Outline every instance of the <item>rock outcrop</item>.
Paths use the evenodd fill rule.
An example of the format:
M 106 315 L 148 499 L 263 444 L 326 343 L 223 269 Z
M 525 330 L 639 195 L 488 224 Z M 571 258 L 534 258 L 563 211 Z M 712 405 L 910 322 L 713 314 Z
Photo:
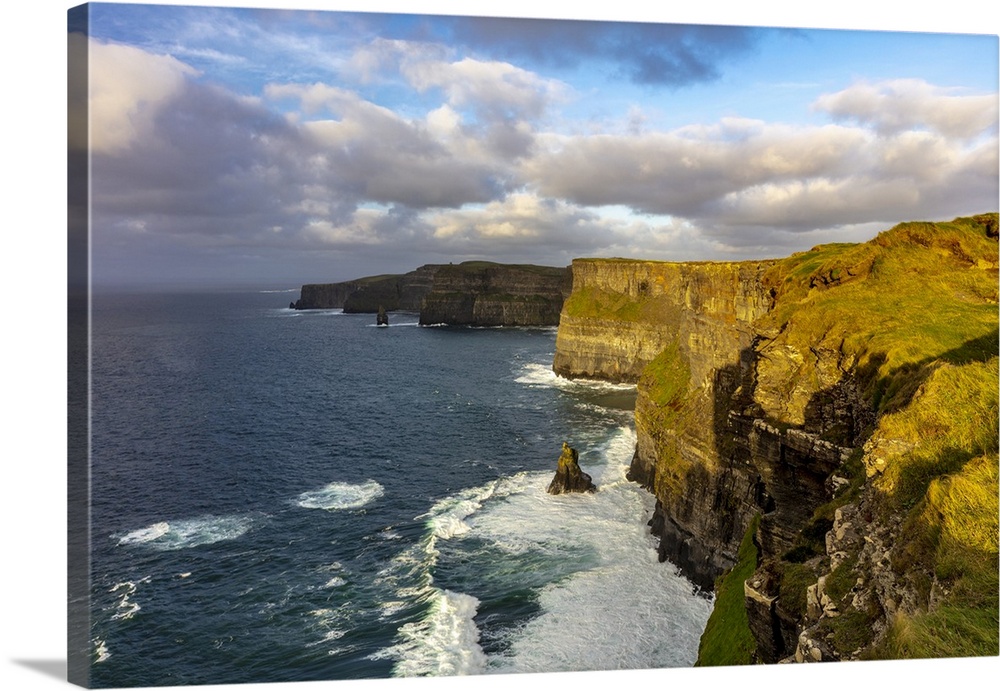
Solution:
M 564 442 L 555 475 L 547 488 L 548 494 L 577 493 L 595 492 L 596 488 L 590 475 L 582 471 L 578 462 L 578 452 Z
M 866 244 L 824 246 L 775 262 L 673 264 L 619 260 L 574 261 L 574 285 L 560 322 L 554 368 L 559 374 L 637 382 L 636 423 L 637 445 L 628 476 L 657 496 L 651 528 L 660 538 L 660 553 L 707 591 L 728 573 L 753 573 L 725 591 L 743 593 L 745 619 L 721 622 L 714 630 L 745 628 L 755 647 L 748 660 L 768 662 L 997 653 L 997 484 L 998 350 L 996 213 L 939 224 L 903 223 Z M 740 547 L 748 535 L 756 548 L 752 563 L 742 564 Z M 950 616 L 963 621 L 956 635 Z
M 571 279 L 568 268 L 498 264 L 487 262 L 465 262 L 460 264 L 441 266 L 434 275 L 433 288 L 425 295 L 420 312 L 420 323 L 425 325 L 438 324 L 484 326 L 557 326 L 565 297 L 570 293 Z

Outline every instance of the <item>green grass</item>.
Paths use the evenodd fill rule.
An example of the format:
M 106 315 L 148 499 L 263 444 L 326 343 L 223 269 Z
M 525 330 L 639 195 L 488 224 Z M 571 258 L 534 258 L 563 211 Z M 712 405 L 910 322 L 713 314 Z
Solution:
M 564 267 L 555 267 L 527 264 L 504 264 L 488 261 L 474 260 L 455 264 L 442 265 L 439 271 L 444 271 L 461 274 L 467 273 L 472 274 L 495 268 L 502 269 L 513 269 L 550 277 L 564 277 L 568 270 Z
M 690 374 L 690 368 L 680 350 L 679 343 L 675 340 L 670 344 L 644 368 L 638 385 L 644 389 L 648 398 L 662 408 L 674 409 L 682 405 L 687 396 Z
M 875 651 L 879 657 L 894 658 L 953 657 L 977 655 L 997 655 L 1000 650 L 1000 620 L 1000 581 L 998 563 L 998 455 L 994 452 L 970 460 L 957 472 L 934 479 L 904 527 L 906 546 L 895 565 L 899 569 L 928 572 L 940 594 L 947 593 L 933 610 L 897 615 L 886 641 Z
M 908 406 L 883 417 L 876 432 L 877 438 L 902 440 L 912 445 L 912 449 L 891 459 L 874 484 L 883 492 L 890 496 L 894 504 L 904 508 L 912 507 L 923 498 L 928 488 L 935 479 L 959 471 L 971 458 L 996 450 L 998 435 L 998 411 L 1000 407 L 998 358 L 994 356 L 986 362 L 974 362 L 957 366 L 940 362 L 924 380 Z
M 998 365 L 997 240 L 987 237 L 985 225 L 996 224 L 997 214 L 945 223 L 904 223 L 862 245 L 825 245 L 778 262 L 765 277 L 777 294 L 775 309 L 760 322 L 761 329 L 774 334 L 779 345 L 805 354 L 816 349 L 839 353 L 842 367 L 851 369 L 875 418 L 867 453 L 856 453 L 840 472 L 852 481 L 844 493 L 817 510 L 794 549 L 785 555 L 784 578 L 805 579 L 803 562 L 822 547 L 809 530 L 827 525 L 837 507 L 867 495 L 883 523 L 904 526 L 893 545 L 893 568 L 918 598 L 918 610 L 894 616 L 888 636 L 872 649 L 873 622 L 884 614 L 872 600 L 864 612 L 852 608 L 848 595 L 865 567 L 854 554 L 827 578 L 827 591 L 841 606 L 841 616 L 823 621 L 833 643 L 841 653 L 881 658 L 945 657 L 998 654 L 998 591 L 997 460 L 1000 377 Z M 787 386 L 821 395 L 823 385 L 808 356 L 799 371 L 789 372 Z M 785 606 L 796 611 L 802 602 L 788 600 Z M 801 425 L 798 418 L 776 422 Z
M 653 492 L 658 497 L 678 496 L 684 489 L 691 462 L 680 453 L 681 438 L 689 425 L 703 420 L 706 413 L 697 406 L 698 399 L 690 394 L 690 367 L 675 340 L 645 367 L 637 383 L 640 401 L 644 401 L 636 412 L 636 428 L 638 433 L 645 433 L 657 443 L 657 470 Z
M 781 606 L 795 613 L 805 611 L 804 589 L 814 577 L 807 560 L 824 553 L 823 536 L 838 507 L 863 499 L 876 512 L 867 519 L 902 528 L 893 543 L 893 569 L 918 599 L 916 611 L 894 615 L 888 635 L 873 648 L 874 620 L 886 615 L 872 599 L 862 612 L 851 607 L 849 593 L 868 566 L 854 554 L 827 577 L 827 590 L 841 607 L 841 615 L 823 624 L 842 655 L 861 650 L 864 657 L 911 658 L 998 654 L 998 438 L 1000 434 L 1000 318 L 998 310 L 998 244 L 985 230 L 998 224 L 996 213 L 944 223 L 902 223 L 867 243 L 825 245 L 774 263 L 764 276 L 775 297 L 775 308 L 755 325 L 772 339 L 770 347 L 801 354 L 801 365 L 791 357 L 779 377 L 767 380 L 779 402 L 796 399 L 801 408 L 767 409 L 768 399 L 755 401 L 775 427 L 803 426 L 807 404 L 834 399 L 829 380 L 816 368 L 815 352 L 851 374 L 869 415 L 856 443 L 858 451 L 837 471 L 851 482 L 841 494 L 816 510 L 793 549 L 782 557 Z M 660 445 L 655 492 L 662 499 L 682 490 L 686 469 L 676 445 L 686 426 L 713 420 L 711 410 L 696 410 L 687 364 L 675 342 L 648 365 L 638 383 L 650 406 L 637 421 Z M 742 582 L 753 573 L 758 556 L 750 538 L 755 526 L 745 534 L 736 566 L 718 582 L 716 606 L 701 641 L 698 665 L 729 665 L 751 663 L 755 646 L 746 621 Z M 656 320 L 666 307 L 653 301 L 590 288 L 576 291 L 565 304 L 570 316 L 625 321 Z M 830 428 L 818 430 L 837 443 L 855 431 Z
M 753 541 L 759 522 L 759 514 L 751 522 L 742 540 L 734 567 L 718 581 L 716 589 L 716 602 L 700 641 L 698 659 L 695 666 L 721 666 L 750 664 L 754 662 L 756 642 L 749 628 L 744 595 L 744 582 L 752 576 L 757 566 L 758 551 Z
M 865 300 L 864 319 L 854 319 L 855 324 L 872 324 L 845 336 L 845 346 L 857 353 L 867 383 L 866 394 L 879 416 L 873 441 L 894 443 L 896 451 L 884 452 L 877 468 L 869 455 L 869 487 L 877 494 L 883 521 L 905 524 L 895 543 L 893 564 L 926 605 L 910 615 L 897 614 L 886 639 L 867 656 L 897 658 L 948 657 L 998 653 L 997 498 L 998 382 L 997 245 L 972 222 L 961 219 L 949 224 L 904 224 L 876 238 L 871 277 L 864 281 L 827 293 L 847 298 L 840 308 L 859 309 Z M 872 617 L 880 613 L 849 610 L 831 623 L 836 646 L 848 653 L 869 641 Z M 842 571 L 846 564 L 828 578 L 828 588 L 837 595 L 852 584 L 855 576 Z M 936 605 L 927 608 L 933 590 Z M 815 301 L 829 309 L 824 298 Z
M 633 298 L 628 295 L 604 290 L 594 287 L 584 287 L 573 291 L 564 304 L 564 311 L 570 316 L 578 318 L 609 319 L 618 321 L 635 322 L 643 318 L 646 300 Z
M 785 563 L 782 566 L 782 573 L 779 593 L 781 606 L 786 611 L 801 618 L 805 616 L 807 605 L 807 588 L 817 582 L 817 575 L 813 569 L 803 564 Z

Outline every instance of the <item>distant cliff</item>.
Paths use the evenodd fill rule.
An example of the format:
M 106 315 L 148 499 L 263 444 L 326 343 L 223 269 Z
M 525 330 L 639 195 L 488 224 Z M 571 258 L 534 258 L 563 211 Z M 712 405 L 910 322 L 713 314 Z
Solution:
M 295 309 L 341 309 L 350 313 L 376 313 L 381 305 L 388 311 L 419 311 L 423 298 L 431 290 L 434 274 L 440 265 L 426 265 L 405 274 L 391 274 L 367 277 L 344 282 L 325 284 L 307 284 L 302 286 L 299 300 L 294 303 Z
M 292 304 L 297 309 L 341 309 L 349 313 L 377 313 L 380 306 L 389 311 L 420 311 L 420 324 L 438 324 L 492 326 L 557 325 L 564 300 L 570 291 L 571 279 L 568 268 L 527 265 L 515 265 L 473 261 L 459 264 L 426 265 L 405 274 L 373 276 L 340 283 L 302 285 L 300 300 Z
M 636 424 L 637 448 L 628 474 L 658 498 L 651 526 L 660 539 L 660 553 L 706 589 L 717 588 L 716 608 L 702 641 L 701 664 L 998 654 L 997 473 L 998 404 L 997 214 L 951 222 L 901 224 L 865 244 L 824 246 L 774 262 L 676 264 L 619 260 L 580 260 L 573 263 L 574 288 L 563 309 L 553 368 L 560 374 L 637 382 Z
M 420 323 L 426 325 L 439 323 L 457 325 L 502 326 L 557 325 L 564 300 L 572 285 L 568 268 L 521 265 L 496 264 L 488 262 L 466 262 L 461 264 L 441 266 L 434 275 L 433 287 L 425 297 L 420 312 Z
M 312 309 L 342 309 L 345 301 L 350 294 L 359 289 L 362 285 L 360 281 L 350 281 L 330 284 L 306 284 L 301 287 L 299 299 L 293 303 L 294 308 L 299 310 Z

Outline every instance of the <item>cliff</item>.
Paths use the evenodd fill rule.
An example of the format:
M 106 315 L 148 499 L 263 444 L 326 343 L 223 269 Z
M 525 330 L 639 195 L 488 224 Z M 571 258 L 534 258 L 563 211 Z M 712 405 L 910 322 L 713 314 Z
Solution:
M 420 324 L 440 324 L 488 326 L 518 326 L 557 325 L 564 300 L 570 289 L 570 272 L 564 268 L 524 265 L 497 264 L 489 262 L 465 262 L 460 264 L 441 266 L 434 275 L 433 286 L 424 298 L 420 313 Z
M 403 275 L 391 274 L 367 277 L 344 282 L 327 284 L 307 284 L 302 286 L 299 300 L 295 303 L 295 309 L 341 309 L 350 313 L 377 313 L 380 305 L 389 311 L 418 311 L 426 294 L 430 291 L 438 265 L 425 265 Z
M 751 347 L 756 334 L 751 324 L 773 306 L 772 292 L 762 279 L 772 262 L 708 263 L 678 263 L 620 260 L 578 260 L 573 263 L 573 291 L 564 308 L 557 337 L 554 370 L 561 375 L 637 382 L 636 424 L 637 448 L 628 477 L 644 485 L 660 500 L 654 519 L 654 532 L 661 537 L 660 556 L 675 563 L 695 582 L 709 590 L 717 574 L 734 563 L 736 549 L 753 512 L 731 504 L 729 487 L 756 479 L 751 467 L 722 467 L 720 424 L 741 381 L 739 356 Z
M 348 313 L 377 313 L 381 307 L 388 311 L 419 311 L 421 325 L 440 324 L 486 326 L 512 326 L 557 325 L 565 297 L 570 293 L 571 277 L 567 268 L 471 261 L 455 265 L 428 264 L 402 275 L 380 275 L 340 283 L 303 285 L 295 309 L 341 309 Z
M 440 269 L 440 265 L 424 265 L 415 270 L 399 276 L 391 276 L 380 280 L 370 281 L 348 295 L 343 304 L 344 311 L 348 313 L 377 313 L 380 306 L 389 311 L 420 311 L 424 297 L 431 291 L 436 272 Z
M 997 215 L 991 214 L 939 224 L 903 223 L 866 244 L 824 246 L 775 262 L 678 264 L 616 260 L 574 261 L 574 287 L 562 313 L 554 367 L 561 375 L 637 381 L 636 426 L 638 442 L 629 475 L 657 496 L 651 527 L 660 538 L 660 552 L 705 589 L 717 588 L 717 605 L 702 642 L 702 664 L 997 654 L 997 380 Z
M 294 304 L 294 308 L 299 310 L 310 309 L 340 309 L 349 295 L 360 288 L 362 284 L 360 280 L 328 284 L 306 284 L 301 287 L 300 297 Z
M 719 358 L 732 351 L 749 344 L 751 332 L 747 325 L 770 307 L 771 299 L 761 284 L 761 273 L 770 265 L 766 262 L 722 263 L 675 263 L 612 259 L 579 259 L 572 264 L 572 290 L 560 317 L 553 369 L 562 376 L 636 382 L 646 367 L 671 345 L 681 349 L 693 368 L 692 377 L 700 383 L 722 364 Z

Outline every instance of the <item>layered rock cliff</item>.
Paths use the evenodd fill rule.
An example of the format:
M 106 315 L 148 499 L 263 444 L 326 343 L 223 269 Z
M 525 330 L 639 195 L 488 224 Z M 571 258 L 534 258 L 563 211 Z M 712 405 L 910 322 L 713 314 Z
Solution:
M 420 324 L 445 324 L 467 326 L 555 326 L 572 283 L 569 268 L 520 264 L 499 264 L 492 262 L 469 261 L 458 264 L 427 264 L 409 273 L 375 276 L 337 283 L 309 284 L 302 286 L 301 297 L 292 305 L 296 309 L 342 309 L 346 312 L 376 314 L 378 310 L 420 312 Z
M 739 355 L 750 348 L 756 335 L 751 324 L 770 309 L 774 300 L 762 276 L 773 265 L 769 262 L 712 263 L 675 263 L 620 260 L 578 260 L 573 263 L 574 289 L 564 308 L 557 337 L 554 370 L 561 375 L 637 382 L 636 424 L 637 448 L 628 476 L 648 488 L 659 500 L 654 518 L 653 531 L 661 537 L 660 556 L 680 566 L 692 580 L 709 590 L 717 574 L 734 563 L 736 548 L 752 515 L 752 506 L 732 501 L 733 486 L 745 487 L 757 477 L 752 468 L 723 461 L 721 425 L 744 374 Z
M 487 326 L 557 326 L 564 300 L 571 290 L 571 275 L 567 268 L 471 261 L 445 265 L 429 264 L 402 275 L 373 276 L 340 283 L 302 285 L 300 300 L 294 303 L 294 309 L 341 309 L 348 313 L 377 313 L 380 308 L 389 311 L 420 311 L 420 324 L 437 324 Z
M 301 287 L 299 299 L 293 303 L 294 308 L 299 310 L 312 309 L 341 309 L 349 295 L 359 289 L 362 285 L 360 281 L 350 281 L 330 284 L 306 284 Z
M 722 263 L 676 263 L 613 259 L 579 259 L 572 263 L 573 290 L 560 317 L 553 368 L 559 375 L 636 382 L 645 367 L 671 345 L 677 345 L 694 368 L 692 376 L 700 383 L 722 364 L 720 359 L 733 350 L 749 345 L 750 331 L 747 325 L 770 307 L 771 300 L 759 278 L 769 264 L 765 262 Z
M 294 305 L 296 309 L 341 309 L 349 313 L 377 313 L 380 306 L 389 311 L 419 311 L 424 297 L 432 288 L 434 276 L 440 265 L 424 265 L 413 271 L 401 275 L 393 274 L 367 277 L 345 282 L 326 284 L 307 284 L 302 286 L 299 300 Z
M 571 287 L 569 270 L 565 268 L 524 265 L 497 264 L 489 262 L 465 262 L 460 264 L 441 266 L 434 275 L 433 287 L 425 296 L 420 311 L 420 324 L 436 324 L 488 326 L 518 326 L 557 325 L 564 300 Z
M 825 246 L 775 262 L 675 264 L 613 260 L 574 261 L 574 288 L 562 312 L 554 367 L 561 375 L 637 381 L 636 426 L 638 442 L 629 475 L 656 495 L 657 507 L 651 525 L 660 538 L 660 552 L 705 589 L 719 587 L 716 611 L 703 640 L 704 664 L 997 653 L 997 215 L 989 214 L 945 224 L 902 224 L 866 244 Z M 746 644 L 732 644 L 732 631 L 743 631 Z

